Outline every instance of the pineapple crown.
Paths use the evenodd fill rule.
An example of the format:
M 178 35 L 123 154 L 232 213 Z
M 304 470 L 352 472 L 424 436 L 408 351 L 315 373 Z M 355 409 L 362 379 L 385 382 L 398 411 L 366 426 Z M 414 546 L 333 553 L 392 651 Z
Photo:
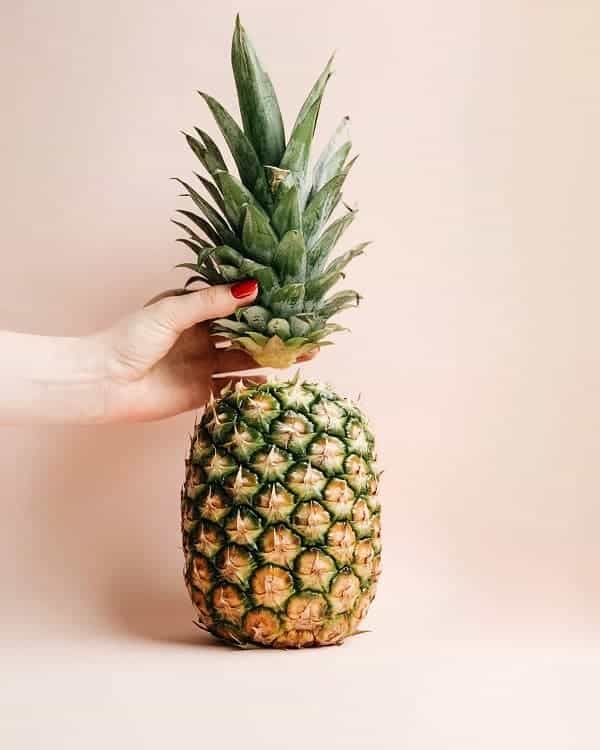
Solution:
M 231 56 L 243 130 L 217 100 L 201 92 L 233 157 L 239 177 L 229 171 L 216 142 L 198 127 L 193 135 L 184 133 L 187 143 L 210 177 L 195 174 L 212 202 L 206 199 L 191 184 L 177 178 L 201 215 L 189 210 L 178 211 L 188 222 L 174 221 L 187 235 L 179 240 L 195 253 L 195 262 L 179 264 L 193 273 L 185 284 L 186 289 L 198 281 L 213 285 L 254 277 L 261 287 L 255 304 L 237 311 L 233 316 L 213 321 L 211 332 L 229 339 L 233 347 L 247 351 L 261 366 L 286 367 L 314 349 L 332 343 L 326 340 L 331 333 L 345 329 L 329 319 L 344 309 L 357 305 L 360 298 L 355 290 L 345 290 L 326 296 L 335 284 L 344 277 L 343 269 L 352 259 L 361 254 L 368 243 L 361 243 L 331 261 L 332 249 L 355 218 L 356 211 L 345 204 L 342 215 L 329 222 L 342 199 L 342 187 L 356 157 L 348 162 L 351 145 L 348 135 L 348 116 L 343 119 L 312 168 L 310 153 L 323 94 L 332 72 L 332 57 L 307 96 L 296 119 L 287 143 L 281 113 L 272 82 L 262 66 L 238 16 L 235 23 Z

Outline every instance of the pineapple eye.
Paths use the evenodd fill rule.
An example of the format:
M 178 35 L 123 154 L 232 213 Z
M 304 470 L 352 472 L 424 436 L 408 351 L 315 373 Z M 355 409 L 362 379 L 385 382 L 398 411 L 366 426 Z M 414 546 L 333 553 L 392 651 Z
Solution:
M 348 439 L 348 446 L 351 451 L 361 456 L 365 456 L 369 454 L 370 448 L 368 436 L 360 421 L 356 419 L 350 419 L 346 426 L 346 432 Z
M 240 465 L 235 474 L 230 474 L 224 482 L 224 486 L 229 496 L 234 503 L 242 503 L 246 502 L 252 498 L 260 488 L 260 482 L 257 475 Z
M 302 546 L 302 541 L 300 537 L 283 524 L 269 527 L 262 537 L 259 539 L 258 546 L 262 554 L 262 559 L 266 562 L 278 565 L 285 567 L 289 566 L 300 551 Z
M 295 409 L 308 409 L 315 400 L 315 395 L 308 389 L 304 388 L 300 381 L 286 386 L 278 388 L 277 392 L 281 401 L 286 408 Z
M 216 586 L 212 593 L 211 598 L 213 607 L 217 616 L 221 619 L 236 625 L 240 624 L 247 607 L 246 599 L 242 591 L 234 585 L 227 583 Z
M 251 466 L 262 479 L 268 481 L 278 480 L 280 481 L 284 479 L 286 471 L 291 465 L 293 461 L 291 456 L 273 445 L 269 451 L 259 451 L 254 455 Z
M 212 587 L 214 580 L 214 575 L 212 567 L 208 559 L 202 556 L 197 556 L 193 558 L 190 573 L 192 584 L 206 594 Z
M 331 435 L 335 435 L 340 437 L 344 437 L 346 414 L 342 408 L 332 401 L 323 398 L 311 407 L 311 418 L 318 429 L 326 432 Z
M 293 516 L 293 525 L 295 530 L 299 532 L 301 536 L 311 542 L 316 542 L 320 540 L 328 529 L 330 522 L 330 515 L 326 509 L 318 502 L 314 500 L 309 500 L 298 505 Z
M 281 625 L 279 618 L 275 612 L 266 608 L 262 608 L 258 607 L 249 612 L 244 619 L 244 624 L 243 628 L 246 635 L 252 640 L 262 645 L 271 645 L 280 633 Z
M 293 592 L 294 588 L 293 578 L 289 572 L 281 568 L 271 565 L 265 565 L 257 570 L 252 577 L 250 584 L 253 599 L 256 604 L 276 610 L 281 609 L 285 602 Z
M 313 497 L 320 497 L 327 480 L 321 472 L 307 463 L 294 466 L 288 473 L 286 479 L 286 484 L 291 491 L 300 498 L 305 499 Z
M 257 393 L 247 397 L 244 401 L 241 408 L 241 414 L 246 421 L 253 425 L 261 427 L 266 427 L 280 412 L 279 402 L 272 396 L 266 393 Z
M 336 478 L 332 478 L 329 482 L 325 490 L 324 497 L 324 505 L 332 514 L 336 518 L 349 518 L 355 498 L 354 494 L 344 479 Z
M 256 539 L 262 532 L 262 525 L 258 516 L 245 506 L 237 506 L 229 515 L 224 523 L 224 527 L 229 540 L 239 545 L 252 545 Z
M 249 577 L 255 566 L 251 554 L 245 547 L 235 544 L 229 544 L 222 548 L 215 559 L 215 566 L 218 573 L 224 579 L 232 583 L 244 585 Z
M 373 530 L 371 519 L 371 513 L 365 498 L 360 498 L 354 505 L 352 511 L 352 522 L 357 534 L 360 538 L 370 536 Z
M 317 626 L 322 625 L 327 611 L 327 602 L 323 595 L 315 592 L 306 592 L 293 596 L 290 600 L 286 608 L 286 618 L 293 628 L 301 630 L 309 630 Z
M 313 424 L 303 415 L 293 411 L 286 411 L 281 418 L 275 420 L 271 426 L 271 438 L 275 444 L 291 452 L 302 454 L 313 436 L 314 430 Z
M 323 471 L 329 474 L 342 471 L 346 449 L 341 440 L 333 436 L 325 435 L 317 439 L 310 444 L 308 453 L 311 463 Z
M 224 541 L 224 535 L 219 526 L 210 522 L 202 520 L 193 531 L 193 538 L 194 548 L 199 552 L 210 558 L 212 558 L 221 548 Z
M 213 453 L 214 449 L 214 445 L 206 430 L 198 427 L 192 441 L 191 460 L 194 463 L 201 463 L 204 457 Z
M 227 513 L 231 505 L 231 501 L 227 495 L 219 489 L 209 486 L 201 498 L 199 504 L 201 517 L 214 522 L 219 522 Z
M 331 556 L 317 548 L 305 551 L 296 559 L 295 566 L 296 574 L 305 589 L 318 590 L 324 591 L 328 590 L 330 582 L 336 572 L 336 567 L 335 562 Z
M 284 520 L 288 517 L 295 505 L 295 498 L 280 483 L 275 483 L 265 487 L 254 501 L 254 507 L 268 523 Z
M 342 571 L 336 575 L 331 585 L 328 598 L 331 609 L 336 614 L 344 613 L 352 610 L 357 599 L 360 593 L 360 582 L 358 578 L 354 573 Z

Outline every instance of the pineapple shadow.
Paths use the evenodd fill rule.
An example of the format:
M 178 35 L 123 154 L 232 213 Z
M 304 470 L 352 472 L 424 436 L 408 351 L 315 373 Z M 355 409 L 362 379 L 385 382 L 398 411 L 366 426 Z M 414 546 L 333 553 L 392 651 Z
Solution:
M 163 425 L 139 425 L 110 427 L 50 428 L 40 431 L 40 460 L 46 467 L 40 473 L 34 499 L 37 509 L 33 538 L 45 578 L 44 588 L 35 594 L 56 612 L 58 596 L 62 606 L 56 615 L 78 629 L 121 638 L 184 646 L 224 648 L 219 642 L 193 625 L 194 613 L 183 582 L 179 529 L 179 489 L 183 460 L 177 462 L 177 446 L 186 435 L 180 419 Z

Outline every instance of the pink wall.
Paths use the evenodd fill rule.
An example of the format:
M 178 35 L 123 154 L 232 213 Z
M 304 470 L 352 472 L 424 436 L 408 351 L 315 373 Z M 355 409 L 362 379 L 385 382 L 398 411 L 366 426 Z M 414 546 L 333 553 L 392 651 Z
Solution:
M 370 624 L 377 630 L 359 654 L 418 639 L 582 639 L 600 626 L 599 478 L 598 234 L 600 7 L 592 3 L 474 2 L 304 2 L 299 5 L 276 2 L 87 2 L 5 3 L 0 33 L 2 257 L 0 327 L 52 334 L 79 334 L 104 326 L 180 278 L 171 267 L 183 258 L 169 219 L 177 205 L 177 187 L 167 178 L 189 174 L 195 165 L 177 131 L 195 124 L 214 127 L 195 89 L 202 87 L 232 106 L 235 96 L 227 59 L 234 10 L 239 9 L 278 87 L 288 123 L 331 49 L 338 48 L 337 70 L 321 113 L 322 137 L 343 113 L 352 115 L 355 146 L 361 156 L 345 192 L 362 210 L 348 240 L 373 239 L 369 254 L 355 262 L 348 279 L 365 293 L 364 306 L 344 319 L 353 330 L 304 369 L 360 400 L 374 421 L 384 468 L 385 576 Z M 196 637 L 180 572 L 178 493 L 191 414 L 162 423 L 127 427 L 0 429 L 2 629 L 22 652 L 25 638 L 43 653 L 53 639 L 94 637 L 169 642 Z M 407 746 L 428 747 L 426 721 L 420 739 Z

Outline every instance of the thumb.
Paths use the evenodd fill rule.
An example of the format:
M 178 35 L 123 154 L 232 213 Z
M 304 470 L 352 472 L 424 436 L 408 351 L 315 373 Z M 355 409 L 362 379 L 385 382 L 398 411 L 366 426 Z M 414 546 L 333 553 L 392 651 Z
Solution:
M 170 331 L 177 336 L 195 324 L 200 322 L 228 316 L 234 312 L 237 308 L 251 303 L 256 297 L 258 293 L 258 284 L 253 278 L 231 285 L 217 285 L 183 295 L 165 297 L 145 308 L 145 314 L 161 327 Z
M 218 285 L 195 292 L 176 296 L 164 296 L 125 319 L 107 332 L 108 359 L 116 363 L 117 371 L 124 371 L 127 377 L 141 374 L 165 356 L 185 330 L 200 322 L 230 315 L 239 307 L 251 303 L 258 295 L 258 285 L 255 280 L 250 279 L 231 285 Z

